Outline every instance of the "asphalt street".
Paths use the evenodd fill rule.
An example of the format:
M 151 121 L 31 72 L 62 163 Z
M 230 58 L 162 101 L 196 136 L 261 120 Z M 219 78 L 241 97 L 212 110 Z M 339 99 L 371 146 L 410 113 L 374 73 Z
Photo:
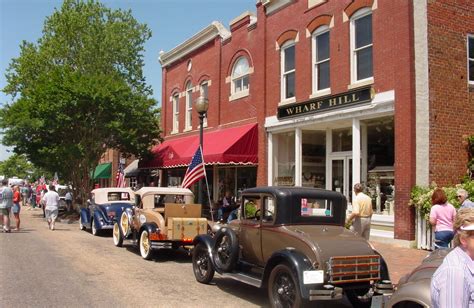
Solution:
M 191 257 L 184 251 L 162 251 L 150 261 L 143 260 L 135 247 L 129 246 L 118 248 L 114 246 L 110 233 L 96 237 L 87 232 L 79 230 L 78 223 L 56 223 L 56 231 L 50 231 L 39 209 L 29 211 L 23 208 L 21 213 L 22 221 L 22 228 L 20 232 L 0 233 L 0 307 L 232 307 L 269 307 L 266 290 L 258 289 L 230 279 L 225 279 L 216 274 L 212 284 L 208 285 L 196 283 L 192 270 Z M 352 307 L 345 299 L 329 305 L 325 303 L 324 307 Z

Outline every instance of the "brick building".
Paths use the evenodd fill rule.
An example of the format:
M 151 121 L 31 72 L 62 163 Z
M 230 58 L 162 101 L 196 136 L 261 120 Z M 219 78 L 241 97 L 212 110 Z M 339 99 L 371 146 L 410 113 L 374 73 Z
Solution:
M 192 155 L 198 146 L 199 120 L 192 103 L 201 95 L 208 97 L 209 108 L 204 126 L 204 158 L 210 184 L 210 199 L 216 202 L 227 189 L 237 195 L 242 188 L 257 185 L 288 185 L 317 187 L 340 191 L 351 201 L 353 183 L 364 182 L 374 201 L 375 214 L 373 220 L 375 234 L 405 240 L 413 240 L 415 236 L 415 212 L 407 205 L 413 185 L 428 185 L 432 180 L 440 184 L 457 183 L 466 171 L 467 154 L 463 146 L 463 136 L 474 133 L 474 101 L 474 15 L 471 1 L 405 1 L 357 0 L 353 1 L 291 0 L 257 1 L 255 14 L 246 12 L 231 21 L 229 30 L 216 21 L 172 50 L 160 54 L 163 75 L 162 92 L 162 122 L 164 142 L 154 149 L 155 160 L 140 164 L 145 168 L 158 168 L 162 170 L 161 185 L 179 185 Z

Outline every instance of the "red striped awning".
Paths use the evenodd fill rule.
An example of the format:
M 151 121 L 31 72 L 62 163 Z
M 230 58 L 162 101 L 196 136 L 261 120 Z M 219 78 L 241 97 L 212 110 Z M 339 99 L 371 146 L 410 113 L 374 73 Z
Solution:
M 233 164 L 237 165 L 258 164 L 258 131 L 257 124 L 248 124 L 243 126 L 221 129 L 208 132 L 204 131 L 203 140 L 203 151 L 204 161 L 206 165 L 221 164 Z M 152 160 L 146 161 L 140 161 L 139 168 L 165 168 L 184 167 L 188 166 L 199 145 L 199 134 L 190 136 L 168 140 L 154 147 L 152 151 L 154 156 Z

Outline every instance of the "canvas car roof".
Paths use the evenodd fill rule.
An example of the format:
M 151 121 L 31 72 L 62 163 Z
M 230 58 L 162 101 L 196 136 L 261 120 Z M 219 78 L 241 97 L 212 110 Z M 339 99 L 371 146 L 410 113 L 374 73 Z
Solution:
M 181 195 L 188 196 L 194 196 L 191 190 L 187 189 L 188 188 L 167 187 L 143 187 L 141 188 L 135 192 L 136 194 L 143 198 L 143 197 L 148 195 L 163 194 Z
M 134 192 L 131 188 L 127 187 L 126 188 L 114 187 L 110 187 L 108 188 L 98 188 L 91 191 L 94 195 L 94 199 L 96 204 L 114 203 L 125 202 L 130 202 L 134 203 Z M 121 192 L 128 193 L 130 197 L 130 200 L 125 200 L 109 201 L 107 197 L 109 193 L 123 193 Z

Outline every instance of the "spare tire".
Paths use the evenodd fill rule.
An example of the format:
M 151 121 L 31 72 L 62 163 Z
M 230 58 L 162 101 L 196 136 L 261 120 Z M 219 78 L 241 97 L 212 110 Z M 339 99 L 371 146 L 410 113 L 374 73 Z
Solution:
M 215 243 L 213 249 L 213 255 L 214 263 L 217 269 L 223 272 L 228 272 L 232 271 L 235 267 L 238 257 L 239 253 L 239 249 L 238 240 L 236 235 L 234 231 L 227 227 L 223 227 L 216 232 L 215 239 Z
M 130 235 L 131 231 L 131 221 L 130 217 L 127 212 L 128 211 L 123 211 L 120 220 L 120 228 L 122 232 L 123 237 L 126 238 Z

